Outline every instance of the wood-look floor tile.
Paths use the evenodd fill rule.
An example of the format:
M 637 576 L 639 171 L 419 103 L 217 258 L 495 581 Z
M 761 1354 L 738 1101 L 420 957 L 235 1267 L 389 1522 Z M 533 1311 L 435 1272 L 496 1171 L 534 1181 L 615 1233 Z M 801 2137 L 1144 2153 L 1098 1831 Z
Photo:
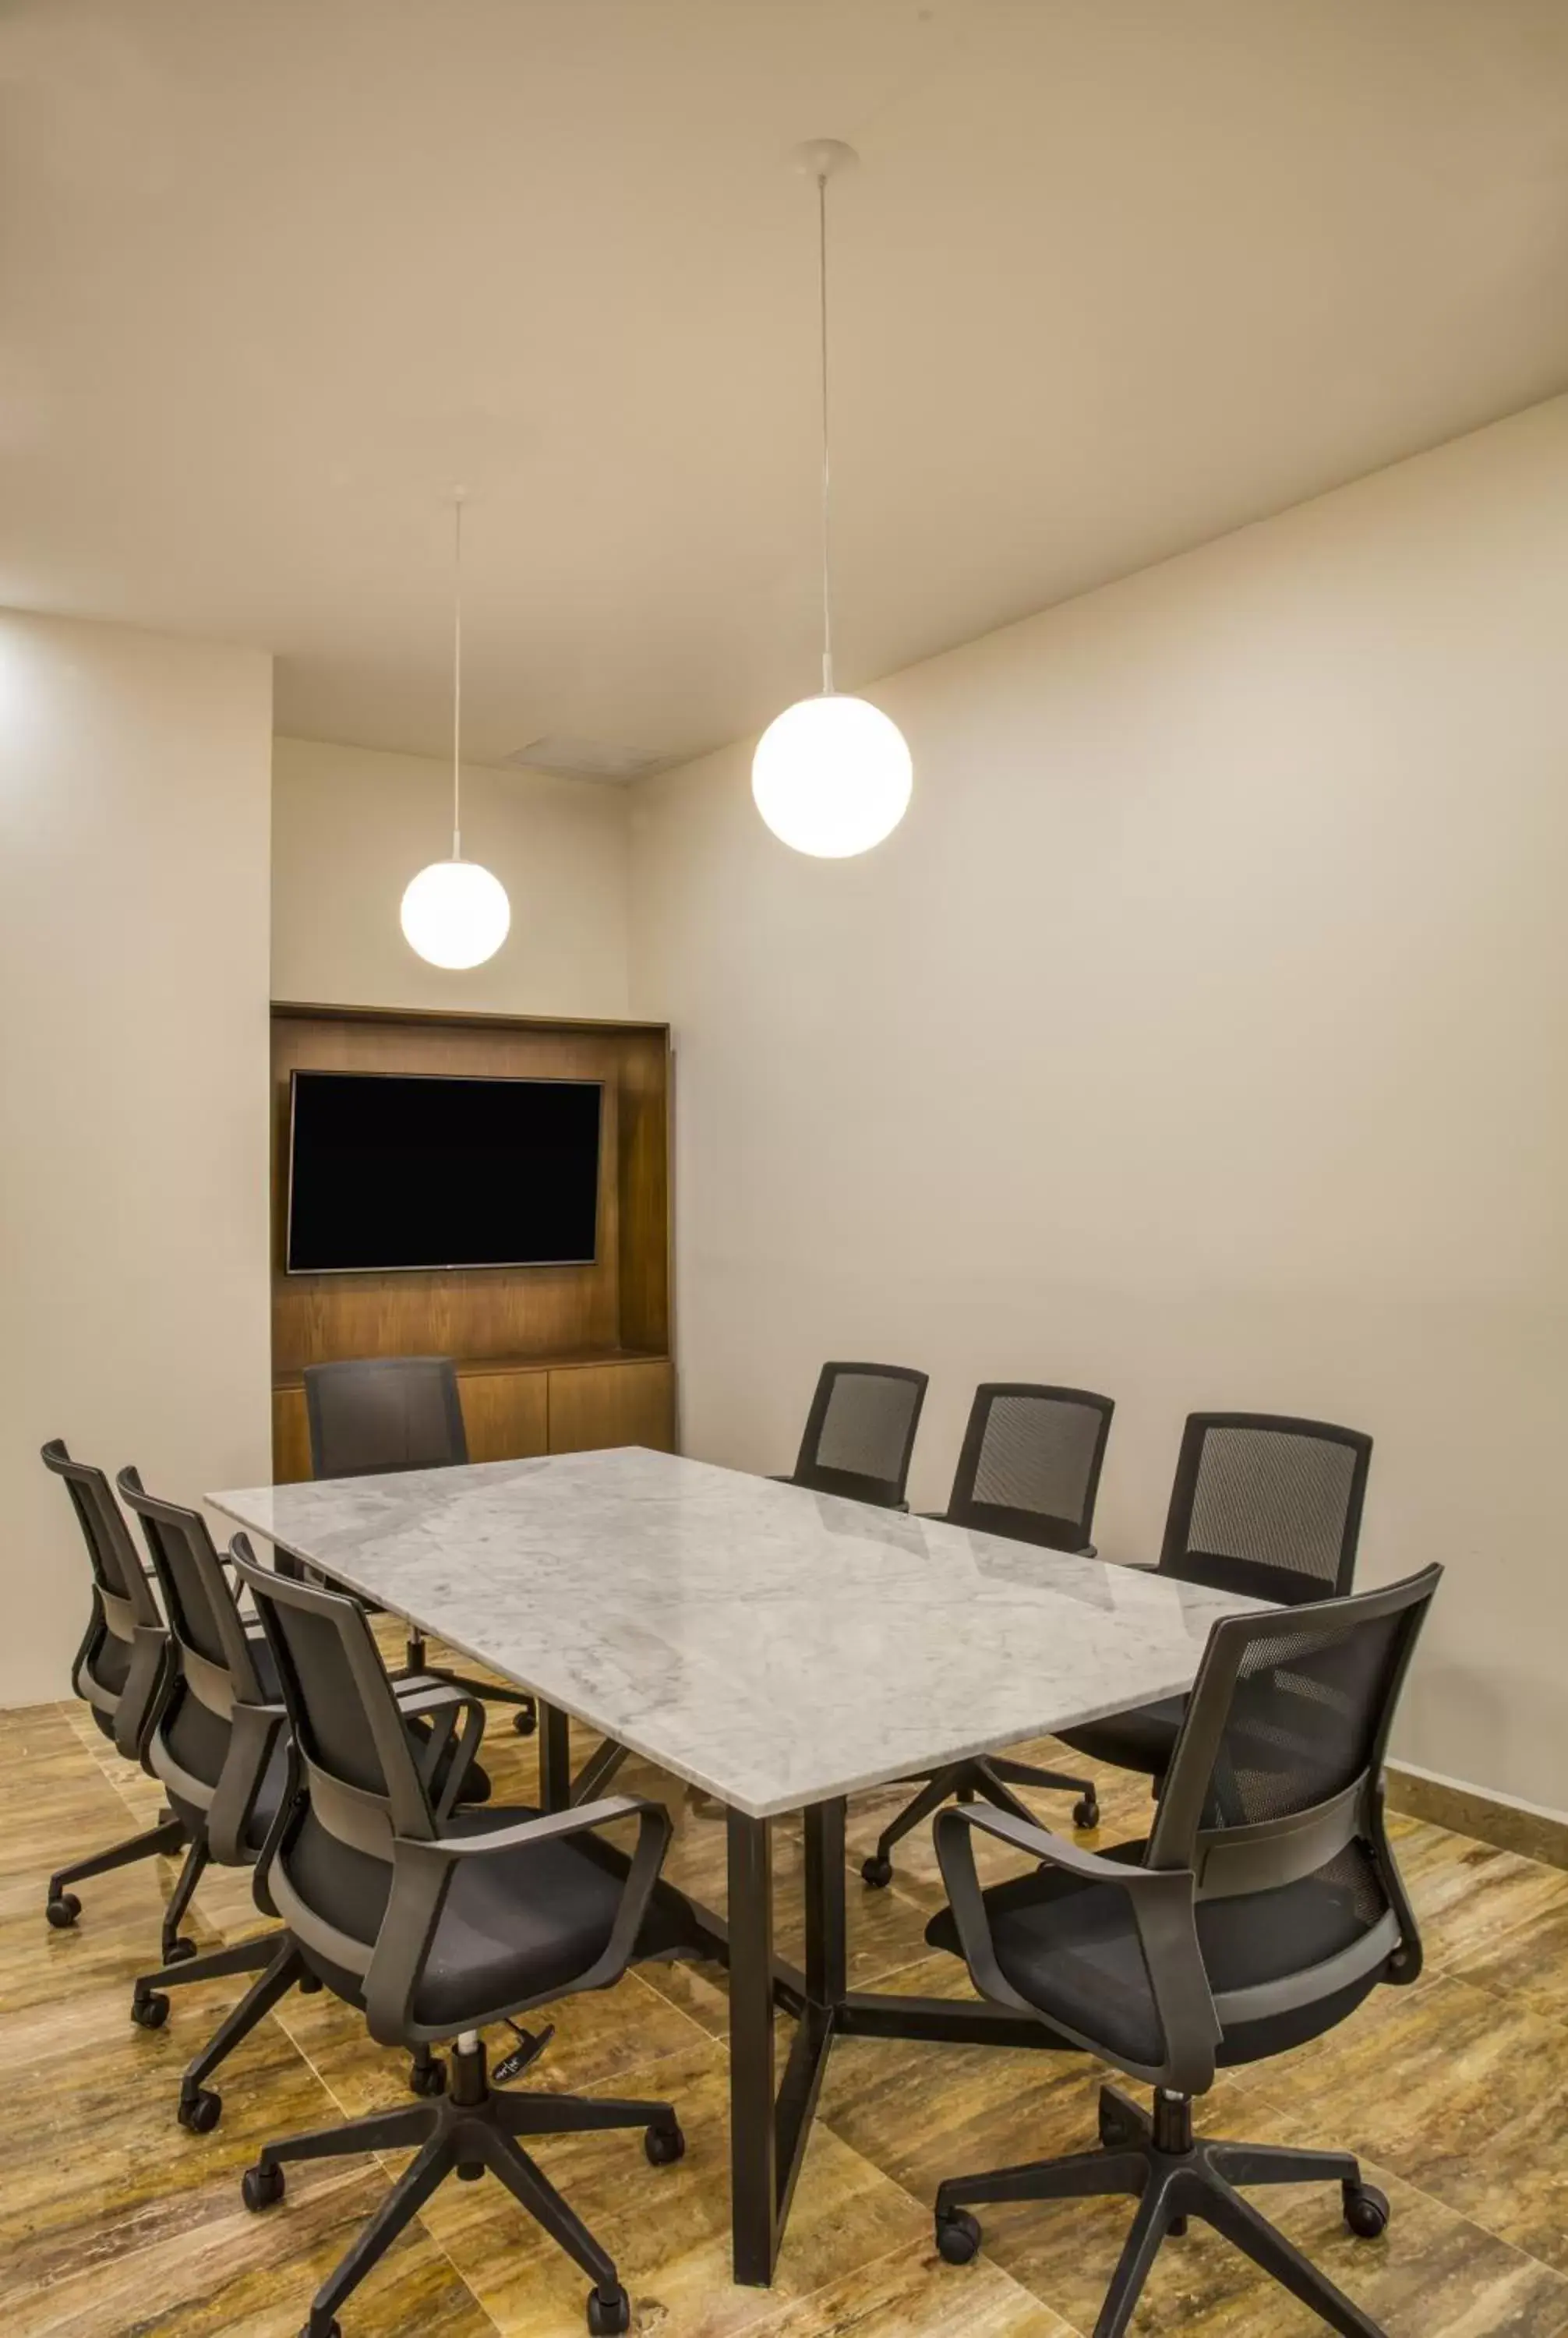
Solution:
M 173 2118 L 180 2069 L 217 2020 L 228 1998 L 211 1984 L 181 1993 L 189 2001 L 161 2032 L 143 2032 L 125 2019 L 125 1999 L 93 2024 L 91 2051 L 62 2052 L 6 2072 L 6 2120 L 0 2131 L 0 2250 L 16 2283 L 51 2280 L 79 2264 L 86 2252 L 101 2264 L 229 2209 L 232 2196 L 213 2185 L 220 2176 L 233 2180 L 267 2137 L 328 2123 L 338 2115 L 336 2103 L 274 2024 L 263 2023 L 223 2073 L 223 2121 L 210 2136 L 189 2136 Z
M 1440 1974 L 1405 1990 L 1380 1990 L 1313 2056 L 1289 2065 L 1259 2066 L 1253 2080 L 1258 2093 L 1294 2119 L 1293 2132 L 1303 2145 L 1334 2144 L 1363 2153 L 1492 2232 L 1568 2274 L 1568 2028 L 1535 2014 L 1527 2006 Z
M 1013 2279 L 984 2260 L 961 2271 L 946 2265 L 928 2244 L 906 2247 L 838 2278 L 819 2291 L 765 2318 L 748 2338 L 1074 2338 L 1068 2325 Z
M 1556 1916 L 1568 1921 L 1568 1873 L 1492 1845 L 1455 1837 L 1424 1822 L 1396 1817 L 1390 1822 L 1390 1834 L 1396 1859 L 1415 1908 L 1428 1970 L 1446 1968 L 1490 1949 L 1520 1924 L 1539 1917 Z
M 292 2337 L 313 2290 L 383 2196 L 389 2168 L 365 2160 L 299 2170 L 281 2209 L 254 2219 L 237 2205 L 237 2172 L 262 2140 L 406 2097 L 406 2057 L 373 2047 L 358 2015 L 328 1994 L 289 2000 L 225 2067 L 223 2123 L 211 2137 L 186 2137 L 172 2118 L 181 2068 L 245 1986 L 243 1979 L 174 1991 L 168 2028 L 143 2034 L 128 2021 L 130 1980 L 156 1963 L 158 1926 L 178 1863 L 152 1862 L 86 1883 L 78 1929 L 54 1935 L 42 1919 L 48 1867 L 152 1822 L 162 1797 L 158 1783 L 120 1759 L 77 1704 L 0 1714 L 0 1777 L 15 1783 L 0 1835 L 0 2041 L 8 2075 L 7 2125 L 0 2138 L 0 2246 L 19 2338 Z M 985 2211 L 987 2246 L 977 2267 L 947 2268 L 930 2249 L 929 2203 L 941 2176 L 1083 2147 L 1093 2137 L 1098 2069 L 1085 2057 L 849 2040 L 836 2047 L 775 2289 L 735 2289 L 729 2272 L 727 1991 L 717 1965 L 646 1966 L 613 1991 L 548 2009 L 559 2033 L 534 2083 L 673 2099 L 690 2135 L 689 2157 L 668 2171 L 649 2168 L 635 2134 L 547 2140 L 538 2157 L 621 2261 L 642 2333 L 681 2338 L 1066 2338 L 1091 2328 L 1131 2210 L 1120 2203 Z M 1258 2195 L 1269 2213 L 1397 2338 L 1568 2338 L 1568 1876 L 1404 1818 L 1394 1828 L 1428 1946 L 1428 1975 L 1411 1991 L 1380 1991 L 1340 2030 L 1289 2057 L 1224 2076 L 1201 2113 L 1211 2132 L 1358 2149 L 1396 2206 L 1387 2239 L 1366 2245 L 1344 2235 L 1332 2186 Z M 581 2332 L 583 2280 L 493 2183 L 448 2186 L 355 2300 L 353 2337 L 560 2338 Z M 858 1864 L 909 1789 L 892 1787 L 850 1800 L 848 1904 L 855 1981 L 897 1992 L 971 1995 L 961 1963 L 925 1949 L 924 1924 L 943 1898 L 927 1823 L 899 1846 L 892 1891 L 867 1891 Z M 1165 2252 L 1137 2323 L 1138 2338 L 1310 2338 L 1314 2320 L 1197 2225 Z M 677 1822 L 670 1871 L 681 1886 L 722 1910 L 727 1845 L 721 1814 L 679 1782 L 632 1762 L 616 1787 L 662 1795 Z M 537 1748 L 492 1706 L 483 1755 L 500 1804 L 537 1803 Z M 247 1876 L 210 1872 L 186 1929 L 205 1943 L 260 1927 Z M 774 1827 L 780 1948 L 799 1957 L 801 1829 L 787 1820 Z M 1148 1783 L 1102 1770 L 1102 1844 L 1148 1832 Z M 1094 1767 L 1044 1740 L 1018 1757 L 1089 1775 Z M 1055 1793 L 1025 1791 L 1045 1824 L 1067 1832 L 1071 1807 Z M 984 1845 L 988 1877 L 1017 1862 Z M 575 1764 L 597 1742 L 573 1732 Z
M 615 2260 L 636 2308 L 638 2331 L 669 2333 L 669 2338 L 729 2338 L 782 2304 L 808 2295 L 842 2273 L 921 2236 L 926 2215 L 896 2184 L 820 2126 L 811 2137 L 772 2292 L 735 2286 L 730 2271 L 728 2057 L 717 2047 L 694 2038 L 690 2048 L 618 2081 L 611 2092 L 672 2103 L 687 2135 L 687 2156 L 671 2168 L 650 2168 L 636 2132 L 542 2139 L 534 2156 Z M 425 2212 L 426 2221 L 501 2330 L 512 2338 L 579 2338 L 584 2288 L 581 2274 L 496 2186 L 446 2186 Z
M 1487 1945 L 1456 1956 L 1449 1969 L 1454 1976 L 1501 1995 L 1517 1999 L 1535 2012 L 1568 2025 L 1568 1901 L 1541 1910 Z
M 166 1891 L 161 1890 L 151 1862 L 78 1886 L 83 1910 L 74 1929 L 57 1933 L 45 1923 L 43 1880 L 34 1880 L 18 1903 L 0 1913 L 0 2004 L 8 2013 L 38 2004 L 64 2004 L 81 1991 L 96 1989 L 113 1977 L 122 1977 L 127 1999 L 135 1976 L 157 1970 L 161 1962 L 160 1940 Z M 184 1932 L 201 1947 L 217 1946 L 218 1939 L 197 1908 L 187 1920 Z
M 548 2020 L 556 2033 L 528 2077 L 530 2086 L 561 2093 L 612 2086 L 626 2069 L 682 2051 L 696 2039 L 699 2029 L 672 2001 L 644 1984 L 641 1972 L 632 1972 L 611 1990 L 586 1992 L 545 2008 L 529 2025 L 536 2031 Z M 275 2017 L 344 2108 L 351 2116 L 407 2100 L 407 2054 L 378 2046 L 370 2038 L 362 2016 L 325 1989 L 310 1997 L 293 1992 L 280 2005 Z M 498 2059 L 516 2044 L 514 2035 L 500 2027 L 485 2033 L 493 2059 Z
M 239 2205 L 237 2183 L 228 2177 L 210 2186 L 203 2215 L 129 2254 L 74 2266 L 50 2286 L 7 2297 L 7 2324 L 15 2338 L 297 2338 L 315 2290 L 348 2250 L 385 2195 L 387 2179 L 372 2166 L 303 2172 L 291 2177 L 287 2200 L 262 2216 L 252 2216 Z M 416 2223 L 355 2294 L 347 2312 L 356 2338 L 495 2338 L 495 2328 L 436 2243 Z

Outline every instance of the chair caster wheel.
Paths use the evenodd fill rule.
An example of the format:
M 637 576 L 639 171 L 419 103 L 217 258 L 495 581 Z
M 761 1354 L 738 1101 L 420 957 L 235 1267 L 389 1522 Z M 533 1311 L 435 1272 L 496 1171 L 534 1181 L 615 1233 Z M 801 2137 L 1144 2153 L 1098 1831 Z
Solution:
M 975 2216 L 963 2209 L 936 2214 L 935 2232 L 938 2253 L 946 2263 L 956 2265 L 971 2263 L 978 2253 L 982 2239 L 982 2228 Z
M 1101 1815 L 1097 1799 L 1092 1794 L 1082 1798 L 1075 1803 L 1072 1815 L 1074 1827 L 1080 1831 L 1094 1831 L 1099 1827 Z
M 631 2325 L 631 2304 L 627 2292 L 620 2286 L 607 2295 L 596 2289 L 589 2293 L 586 2310 L 587 2327 L 593 2338 L 614 2338 L 614 2334 L 629 2332 Z
M 296 1985 L 300 1995 L 305 1997 L 321 1992 L 323 1983 L 319 1976 L 308 1970 L 300 1977 Z
M 891 1881 L 893 1873 L 892 1862 L 881 1856 L 872 1855 L 863 1862 L 861 1871 L 862 1879 L 868 1886 L 877 1889 L 886 1888 Z
M 205 2088 L 198 2088 L 189 2096 L 182 2094 L 177 2107 L 177 2118 L 180 2125 L 188 2131 L 200 2134 L 211 2132 L 218 2125 L 221 2113 L 221 2097 L 217 2092 Z
M 646 2158 L 655 2166 L 675 2164 L 684 2156 L 686 2146 L 684 2134 L 677 2124 L 667 2127 L 651 2127 L 645 2130 L 643 2141 Z
M 1115 2108 L 1102 2103 L 1098 2118 L 1098 2133 L 1101 2145 L 1108 2150 L 1128 2149 L 1142 2141 L 1141 2130 L 1131 2121 L 1119 2115 Z
M 285 2177 L 282 2166 L 259 2164 L 245 2170 L 241 2179 L 241 2195 L 244 2205 L 253 2213 L 259 2213 L 282 2200 L 285 2190 Z
M 518 1708 L 514 1714 L 513 1725 L 515 1734 L 522 1737 L 530 1737 L 536 1734 L 538 1724 L 536 1711 L 529 1708 Z
M 165 1994 L 154 1991 L 133 1997 L 130 2015 L 135 2025 L 148 2030 L 156 2030 L 164 2026 L 170 2011 L 170 1998 Z
M 164 1964 L 169 1965 L 178 1964 L 193 1959 L 198 1953 L 198 1944 L 191 1939 L 181 1936 L 175 1939 L 164 1950 Z
M 1380 2190 L 1367 2185 L 1346 2183 L 1342 2188 L 1344 2220 L 1349 2231 L 1362 2239 L 1377 2239 L 1384 2234 L 1389 2222 L 1390 2211 L 1387 2198 Z
M 46 1919 L 52 1929 L 67 1930 L 74 1927 L 81 1911 L 81 1902 L 74 1893 L 68 1891 L 49 1897 L 45 1910 Z
M 300 2338 L 342 2338 L 341 2326 L 336 2317 L 323 2321 L 313 2316 L 300 2333 Z
M 432 2058 L 428 2062 L 412 2064 L 409 2071 L 408 2081 L 410 2091 L 416 2096 L 428 2098 L 443 2096 L 446 2090 L 447 2076 L 446 2063 L 437 2058 Z

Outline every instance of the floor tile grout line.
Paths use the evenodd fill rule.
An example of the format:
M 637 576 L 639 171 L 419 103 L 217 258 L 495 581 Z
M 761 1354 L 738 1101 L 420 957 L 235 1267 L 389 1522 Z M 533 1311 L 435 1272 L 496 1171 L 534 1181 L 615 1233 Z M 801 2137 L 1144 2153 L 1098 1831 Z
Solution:
M 1533 2251 L 1436 2194 L 1390 2164 L 1377 2152 L 1357 2150 L 1354 2156 L 1377 2170 L 1388 2175 L 1406 2188 L 1448 2216 L 1452 2216 L 1551 2275 L 1558 2283 L 1568 2288 L 1568 2274 L 1535 2254 Z M 1280 2117 L 1291 2117 L 1289 2107 L 1271 2098 L 1260 2087 L 1249 2087 L 1241 2090 Z
M 1453 2218 L 1496 2242 L 1520 2264 L 1534 2267 L 1554 2284 L 1563 2284 L 1568 2274 L 1535 2254 L 1532 2249 L 1494 2231 L 1481 2219 L 1469 2215 L 1396 2169 L 1390 2169 L 1403 2188 L 1443 2215 Z M 1434 1958 L 1428 1968 L 1427 1979 L 1440 1987 L 1449 1983 L 1476 1991 L 1477 1997 L 1497 2004 L 1515 2007 L 1554 2029 L 1564 2026 L 1556 2015 L 1538 2010 L 1522 1992 L 1501 1989 L 1468 1976 L 1459 1966 L 1458 1953 Z M 112 1771 L 83 1731 L 74 1732 L 86 1759 L 114 1790 L 120 1802 L 142 1823 L 147 1823 L 145 1814 L 136 1809 L 132 1796 L 139 1783 L 122 1768 Z M 496 2321 L 450 2256 L 420 2219 L 414 2219 L 451 2267 L 460 2291 L 471 2300 L 489 2328 L 497 2328 Z M 723 2038 L 704 2029 L 702 2024 L 682 2006 L 644 1980 L 644 1988 L 682 2016 L 686 2025 L 722 2056 L 726 2050 Z M 347 2109 L 309 2051 L 291 2034 L 285 2032 L 289 2050 L 309 2070 L 332 2100 Z M 834 2128 L 836 2140 L 885 2183 L 891 2183 L 913 2203 L 915 2197 L 867 2153 L 859 2151 Z M 1074 2327 L 1050 2300 L 1040 2296 L 1004 2266 L 995 2266 L 995 2270 L 1030 2298 L 1036 2301 L 1067 2330 Z M 1540 1918 L 1540 1911 L 1514 1915 L 1512 1920 L 1499 1926 L 1492 1937 L 1497 1942 L 1509 1941 Z M 1248 2086 L 1243 2091 L 1265 2108 L 1280 2115 L 1285 2107 L 1270 2094 L 1266 2074 L 1263 2083 Z M 760 2293 L 760 2316 L 748 2319 L 742 2326 L 747 2332 L 757 2328 L 759 2320 L 772 2319 L 771 2304 L 766 2293 Z M 1526 1853 L 1506 1852 L 1510 1860 L 1522 1861 L 1526 1868 L 1543 1868 L 1548 1874 L 1558 1872 L 1549 1862 L 1531 1860 Z M 1455 1844 L 1472 1845 L 1484 1851 L 1503 1852 L 1506 1847 L 1483 1844 L 1475 1838 L 1450 1835 Z M 858 2270 L 878 2264 L 899 2252 L 896 2249 L 877 2252 Z M 887 1978 L 924 1960 L 916 1955 L 905 1963 L 893 1966 L 880 1978 Z M 652 2069 L 672 2057 L 657 2055 L 652 2063 L 636 2066 L 640 2068 Z M 815 2298 L 832 2284 L 823 2284 L 805 2294 Z M 1366 2155 L 1373 2166 L 1386 2166 L 1374 2152 Z M 217 1927 L 220 1939 L 227 1938 L 229 1927 Z M 342 2181 L 352 2181 L 349 2170 L 344 2169 Z M 917 1911 L 919 1902 L 911 1902 Z

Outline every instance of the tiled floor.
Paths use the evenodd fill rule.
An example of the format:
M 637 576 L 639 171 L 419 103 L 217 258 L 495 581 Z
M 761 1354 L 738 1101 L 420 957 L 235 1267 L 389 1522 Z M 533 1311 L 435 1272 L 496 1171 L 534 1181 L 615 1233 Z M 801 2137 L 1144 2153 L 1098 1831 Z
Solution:
M 162 2032 L 138 2031 L 126 2018 L 132 1976 L 149 1967 L 169 1868 L 145 1866 L 83 1886 L 77 1930 L 54 1935 L 42 1920 L 48 1868 L 150 1821 L 158 1789 L 116 1759 L 77 1705 L 0 1714 L 0 2241 L 6 2338 L 241 2333 L 292 2338 L 315 2285 L 381 2195 L 387 2171 L 369 2159 L 291 2172 L 287 2203 L 263 2218 L 241 2208 L 237 2175 L 262 2138 L 405 2097 L 400 2058 L 371 2047 L 360 2022 L 328 1995 L 289 1999 L 220 2074 L 225 2116 L 210 2137 L 186 2136 L 172 2117 L 179 2069 L 239 1990 L 230 1983 L 178 1992 Z M 836 2048 L 774 2289 L 736 2289 L 729 2279 L 723 1977 L 715 1968 L 644 1968 L 607 1995 L 568 2002 L 535 2083 L 669 2097 L 679 2106 L 690 2148 L 677 2168 L 650 2169 L 634 2136 L 564 2138 L 541 2146 L 541 2161 L 618 2258 L 641 2331 L 672 2338 L 1065 2338 L 1090 2332 L 1129 2214 L 1117 2205 L 990 2210 L 980 2264 L 954 2270 L 934 2258 L 928 2203 L 942 2174 L 1084 2146 L 1093 2138 L 1095 2072 L 1079 2058 L 851 2040 Z M 1269 2209 L 1397 2338 L 1568 2338 L 1568 1874 L 1408 1820 L 1395 1821 L 1400 1853 L 1425 1927 L 1427 1969 L 1415 1989 L 1381 1991 L 1333 2038 L 1220 2082 L 1202 2123 L 1237 2137 L 1355 2147 L 1395 2205 L 1387 2239 L 1358 2244 L 1343 2234 L 1333 2191 L 1277 2192 Z M 584 2283 L 493 2183 L 446 2187 L 349 2306 L 345 2337 L 403 2332 L 426 2338 L 578 2338 Z M 1134 2328 L 1138 2338 L 1180 2330 L 1210 2338 L 1308 2338 L 1322 2326 L 1197 2225 L 1164 2251 Z M 851 1885 L 853 1970 L 862 1986 L 966 1990 L 961 1968 L 924 1950 L 922 1927 L 939 1897 L 928 1835 L 910 1840 L 889 1892 Z M 677 1813 L 673 1878 L 722 1904 L 723 1828 L 674 1783 L 627 1770 L 621 1784 L 665 1793 Z M 195 1933 L 209 1945 L 257 1924 L 245 1878 L 219 1874 L 198 1895 Z M 499 1801 L 529 1799 L 534 1755 L 500 1720 L 486 1745 Z M 1105 1841 L 1142 1831 L 1144 1790 L 1104 1778 Z M 782 1930 L 795 1923 L 799 1840 L 785 1824 L 777 1849 Z M 852 1865 L 870 1845 L 892 1792 L 851 1804 Z M 1063 1798 L 1040 1797 L 1042 1814 L 1065 1824 Z

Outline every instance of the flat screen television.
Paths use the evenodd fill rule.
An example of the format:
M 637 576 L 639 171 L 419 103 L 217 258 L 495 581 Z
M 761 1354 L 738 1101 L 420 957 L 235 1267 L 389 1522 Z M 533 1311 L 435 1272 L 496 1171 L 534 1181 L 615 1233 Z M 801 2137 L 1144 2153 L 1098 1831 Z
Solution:
M 290 1274 L 584 1263 L 594 1261 L 603 1085 L 595 1081 L 295 1071 L 290 1085 L 286 1268 Z

